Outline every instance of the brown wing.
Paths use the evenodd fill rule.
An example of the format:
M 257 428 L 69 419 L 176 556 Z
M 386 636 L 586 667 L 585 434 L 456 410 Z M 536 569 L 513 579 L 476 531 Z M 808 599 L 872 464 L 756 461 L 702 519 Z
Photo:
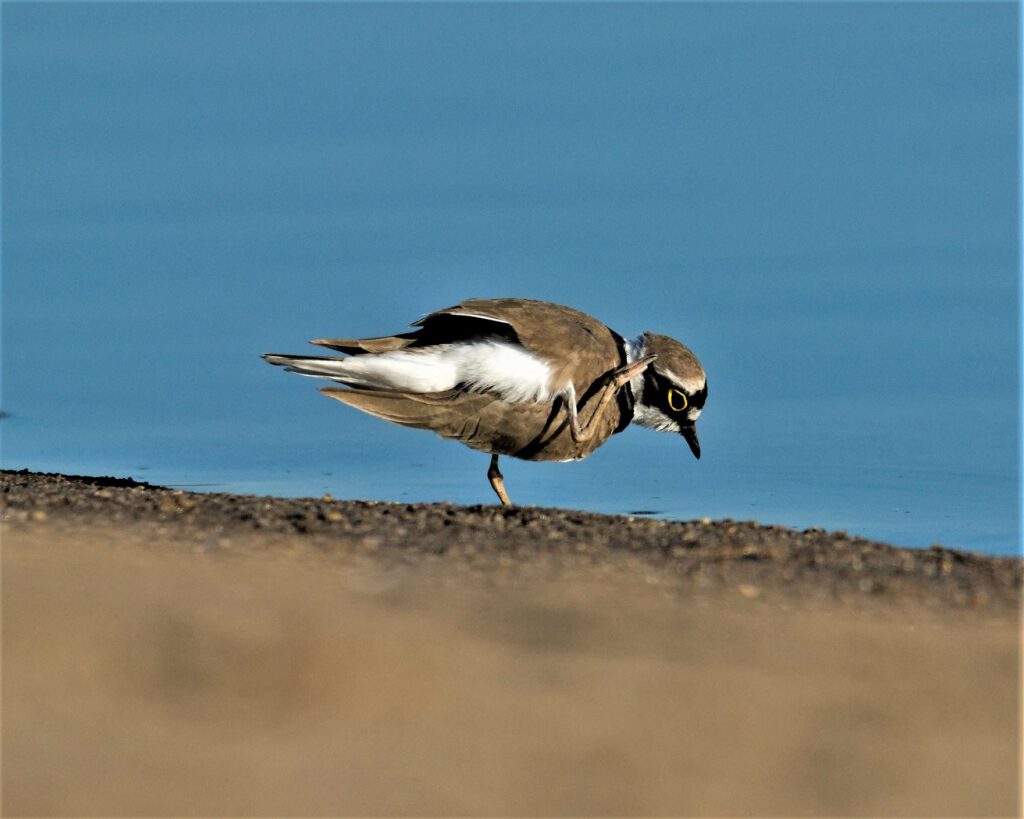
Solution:
M 502 321 L 480 316 L 463 315 L 446 311 L 438 311 L 427 316 L 412 326 L 419 328 L 409 333 L 362 339 L 317 339 L 309 342 L 353 355 L 388 352 L 402 349 L 444 344 L 481 338 L 503 337 L 517 342 L 514 330 Z
M 598 378 L 624 362 L 620 338 L 595 318 L 569 307 L 541 301 L 511 298 L 484 300 L 467 300 L 451 307 L 433 312 L 414 324 L 418 329 L 404 334 L 364 339 L 316 339 L 312 343 L 355 355 L 457 342 L 486 337 L 502 337 L 520 344 L 552 365 L 552 387 L 559 390 L 571 377 L 578 396 L 584 394 Z
M 484 327 L 513 339 L 548 362 L 553 369 L 553 385 L 557 387 L 567 382 L 571 376 L 577 393 L 583 395 L 600 376 L 623 363 L 620 339 L 605 325 L 593 317 L 569 307 L 542 301 L 509 298 L 485 300 L 468 300 L 429 315 L 416 324 L 426 332 L 435 324 L 454 319 L 477 322 L 478 331 Z
M 352 355 L 357 355 L 367 353 L 380 353 L 403 349 L 415 343 L 417 336 L 416 332 L 401 335 L 362 339 L 313 339 L 309 343 L 330 348 Z
M 320 390 L 326 395 L 382 419 L 413 428 L 428 429 L 442 437 L 459 441 L 474 449 L 532 460 L 565 460 L 584 457 L 603 443 L 614 431 L 617 413 L 609 413 L 592 440 L 583 445 L 576 444 L 572 439 L 565 413 L 560 403 L 509 403 L 490 393 L 468 393 L 457 390 L 435 393 L 410 393 L 327 387 Z M 585 422 L 589 417 L 586 404 L 580 414 Z M 588 402 L 590 408 L 597 404 Z

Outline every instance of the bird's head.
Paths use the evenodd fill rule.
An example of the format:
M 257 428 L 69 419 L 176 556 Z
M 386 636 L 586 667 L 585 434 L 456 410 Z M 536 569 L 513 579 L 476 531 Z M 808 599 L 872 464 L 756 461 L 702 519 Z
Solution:
M 691 350 L 681 343 L 669 337 L 648 332 L 641 335 L 633 345 L 635 359 L 647 355 L 655 355 L 656 359 L 631 382 L 635 400 L 633 421 L 643 426 L 662 431 L 676 432 L 682 435 L 696 458 L 700 459 L 700 447 L 695 425 L 707 397 L 707 381 L 703 367 Z

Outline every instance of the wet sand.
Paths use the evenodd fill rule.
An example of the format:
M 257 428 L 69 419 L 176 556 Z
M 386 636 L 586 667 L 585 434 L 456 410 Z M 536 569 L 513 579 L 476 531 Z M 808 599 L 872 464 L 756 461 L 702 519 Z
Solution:
M 731 522 L 670 523 L 552 510 L 279 499 L 183 493 L 120 480 L 3 473 L 3 806 L 5 815 L 823 815 L 1012 816 L 1020 813 L 1019 610 L 1021 562 L 943 549 L 904 550 L 844 535 Z

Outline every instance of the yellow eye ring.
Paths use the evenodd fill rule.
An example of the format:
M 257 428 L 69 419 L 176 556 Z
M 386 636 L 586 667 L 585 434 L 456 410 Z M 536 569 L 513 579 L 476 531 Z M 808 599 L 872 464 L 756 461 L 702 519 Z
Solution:
M 685 394 L 670 387 L 667 393 L 667 400 L 669 408 L 674 412 L 681 412 L 687 409 L 688 405 L 688 401 Z M 677 406 L 677 400 L 681 402 Z

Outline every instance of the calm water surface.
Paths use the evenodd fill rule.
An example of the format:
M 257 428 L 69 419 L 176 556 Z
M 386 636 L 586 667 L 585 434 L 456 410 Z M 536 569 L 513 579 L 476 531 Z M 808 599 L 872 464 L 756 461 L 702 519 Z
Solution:
M 518 295 L 572 304 L 628 335 L 649 329 L 677 336 L 695 349 L 708 369 L 710 396 L 699 425 L 704 457 L 697 463 L 678 437 L 630 429 L 580 464 L 502 463 L 516 502 L 681 518 L 726 517 L 841 529 L 906 545 L 947 544 L 1003 554 L 1019 550 L 1017 138 L 1017 7 L 1011 4 L 215 4 L 89 4 L 3 6 L 3 466 L 128 476 L 159 483 L 244 492 L 421 501 L 492 502 L 484 454 L 360 415 L 316 394 L 313 383 L 266 366 L 261 351 L 300 352 L 309 337 L 393 333 L 429 310 L 472 296 Z

